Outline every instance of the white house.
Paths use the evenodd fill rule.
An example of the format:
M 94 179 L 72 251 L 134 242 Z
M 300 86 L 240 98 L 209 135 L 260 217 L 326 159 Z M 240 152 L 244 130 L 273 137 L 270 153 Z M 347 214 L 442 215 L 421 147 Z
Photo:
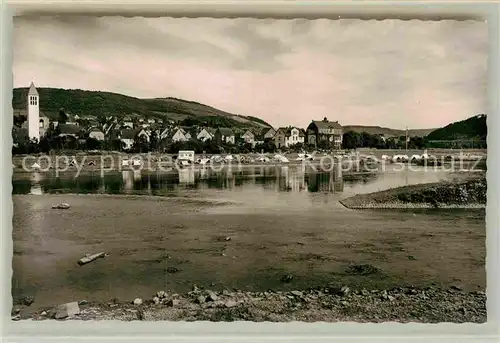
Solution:
M 241 137 L 245 143 L 251 144 L 254 145 L 255 143 L 255 137 L 253 133 L 249 130 L 247 130 Z
M 178 158 L 176 158 L 180 161 L 189 161 L 194 162 L 194 158 L 195 152 L 192 150 L 182 150 L 178 152 Z
M 122 123 L 122 127 L 124 128 L 128 128 L 132 129 L 134 128 L 134 124 L 132 120 L 128 117 L 124 118 L 124 119 Z
M 303 143 L 304 143 L 305 135 L 303 131 L 295 127 L 290 127 L 292 128 L 288 128 L 285 134 L 285 146 L 288 147 L 296 144 Z
M 98 128 L 97 127 L 93 127 L 88 131 L 89 133 L 89 138 L 92 138 L 101 141 L 103 141 L 105 137 L 104 133 Z
M 120 135 L 120 139 L 124 146 L 125 151 L 126 150 L 131 149 L 136 139 L 140 137 L 142 137 L 148 142 L 150 141 L 150 137 L 148 133 L 143 129 L 137 130 L 139 129 L 126 129 L 122 130 Z
M 141 129 L 137 134 L 136 136 L 139 137 L 144 137 L 147 142 L 150 142 L 150 135 L 143 129 Z
M 196 138 L 200 141 L 205 142 L 214 138 L 216 129 L 210 128 L 203 128 L 198 134 Z
M 171 138 L 173 142 L 179 142 L 184 141 L 184 142 L 189 140 L 189 139 L 186 133 L 183 129 L 179 128 L 180 129 L 174 130 L 172 135 Z M 189 136 L 190 138 L 190 135 Z

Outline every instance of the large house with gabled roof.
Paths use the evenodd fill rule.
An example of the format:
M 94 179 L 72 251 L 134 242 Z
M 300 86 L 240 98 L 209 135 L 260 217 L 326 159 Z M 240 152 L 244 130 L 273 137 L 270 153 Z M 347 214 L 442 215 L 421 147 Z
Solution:
M 343 127 L 336 121 L 329 121 L 326 117 L 321 121 L 312 121 L 307 128 L 306 133 L 307 139 L 307 143 L 316 147 L 321 146 L 337 149 L 341 149 L 342 143 L 343 131 Z

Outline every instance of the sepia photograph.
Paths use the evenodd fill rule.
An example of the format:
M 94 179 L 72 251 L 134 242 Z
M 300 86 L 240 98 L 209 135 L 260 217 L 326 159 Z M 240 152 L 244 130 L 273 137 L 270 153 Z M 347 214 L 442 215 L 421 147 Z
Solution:
M 486 323 L 486 199 L 488 80 L 488 24 L 478 20 L 413 20 L 204 18 L 92 16 L 15 16 L 13 33 L 12 222 L 12 321 L 176 321 L 476 323 Z

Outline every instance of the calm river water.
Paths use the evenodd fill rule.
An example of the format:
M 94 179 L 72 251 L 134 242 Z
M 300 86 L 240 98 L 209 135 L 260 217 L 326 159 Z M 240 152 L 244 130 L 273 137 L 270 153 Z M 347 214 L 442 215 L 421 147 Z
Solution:
M 450 178 L 449 172 L 431 170 L 397 171 L 399 166 L 390 166 L 384 173 L 361 177 L 345 176 L 341 178 L 330 174 L 304 170 L 299 166 L 279 167 L 256 167 L 218 172 L 186 169 L 179 172 L 163 174 L 127 171 L 100 176 L 89 172 L 78 177 L 37 173 L 15 175 L 13 179 L 14 227 L 13 296 L 33 294 L 39 307 L 83 299 L 92 300 L 149 298 L 159 290 L 187 291 L 195 284 L 218 289 L 230 287 L 253 290 L 265 290 L 269 288 L 300 288 L 335 281 L 374 287 L 407 283 L 459 284 L 471 288 L 483 287 L 485 282 L 484 264 L 485 246 L 484 211 L 355 211 L 344 208 L 337 200 L 355 195 L 411 184 L 433 182 Z M 384 272 L 372 278 L 347 276 L 342 272 L 349 263 L 370 263 Z M 75 262 L 86 254 L 100 251 L 106 251 L 111 256 L 82 267 L 77 266 Z M 218 206 L 184 203 L 175 198 L 212 199 L 228 201 L 229 205 Z M 62 211 L 52 210 L 51 205 L 64 201 L 70 203 L 71 209 Z M 291 284 L 282 284 L 279 279 L 284 273 L 292 273 L 295 277 Z M 157 195 L 164 197 L 124 197 L 120 194 Z M 168 274 L 167 265 L 176 267 L 180 272 Z M 114 194 L 118 197 L 76 194 Z M 218 236 L 231 237 L 230 241 L 219 241 Z

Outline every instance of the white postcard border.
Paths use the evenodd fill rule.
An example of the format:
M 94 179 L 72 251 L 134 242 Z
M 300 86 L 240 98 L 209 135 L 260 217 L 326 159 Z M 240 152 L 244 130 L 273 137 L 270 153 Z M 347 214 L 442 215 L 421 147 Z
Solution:
M 179 340 L 198 342 L 202 339 L 207 342 L 224 340 L 267 341 L 276 340 L 317 342 L 337 338 L 348 341 L 386 341 L 433 340 L 441 342 L 486 341 L 498 339 L 500 318 L 499 265 L 500 184 L 496 175 L 490 171 L 500 169 L 500 135 L 494 133 L 500 132 L 500 83 L 499 54 L 500 44 L 499 25 L 500 7 L 493 2 L 487 3 L 456 1 L 441 1 L 413 2 L 408 6 L 409 1 L 395 2 L 343 1 L 258 1 L 235 0 L 231 1 L 138 1 L 97 0 L 8 1 L 0 0 L 2 10 L 1 27 L 1 40 L 2 112 L 0 116 L 2 134 L 1 145 L 2 166 L 0 170 L 2 182 L 1 203 L 2 233 L 1 245 L 2 287 L 2 336 L 5 342 L 34 342 L 103 341 L 118 340 L 122 342 Z M 373 324 L 345 323 L 264 323 L 242 322 L 222 323 L 200 322 L 127 322 L 111 321 L 89 322 L 76 321 L 60 322 L 42 322 L 26 321 L 14 322 L 10 321 L 12 261 L 12 216 L 11 183 L 12 171 L 11 166 L 12 88 L 12 13 L 79 12 L 106 14 L 150 14 L 180 16 L 224 16 L 293 17 L 298 16 L 307 18 L 353 16 L 382 18 L 386 17 L 423 18 L 480 18 L 488 20 L 490 45 L 489 64 L 488 156 L 487 241 L 487 298 L 488 324 L 401 324 L 395 323 Z

